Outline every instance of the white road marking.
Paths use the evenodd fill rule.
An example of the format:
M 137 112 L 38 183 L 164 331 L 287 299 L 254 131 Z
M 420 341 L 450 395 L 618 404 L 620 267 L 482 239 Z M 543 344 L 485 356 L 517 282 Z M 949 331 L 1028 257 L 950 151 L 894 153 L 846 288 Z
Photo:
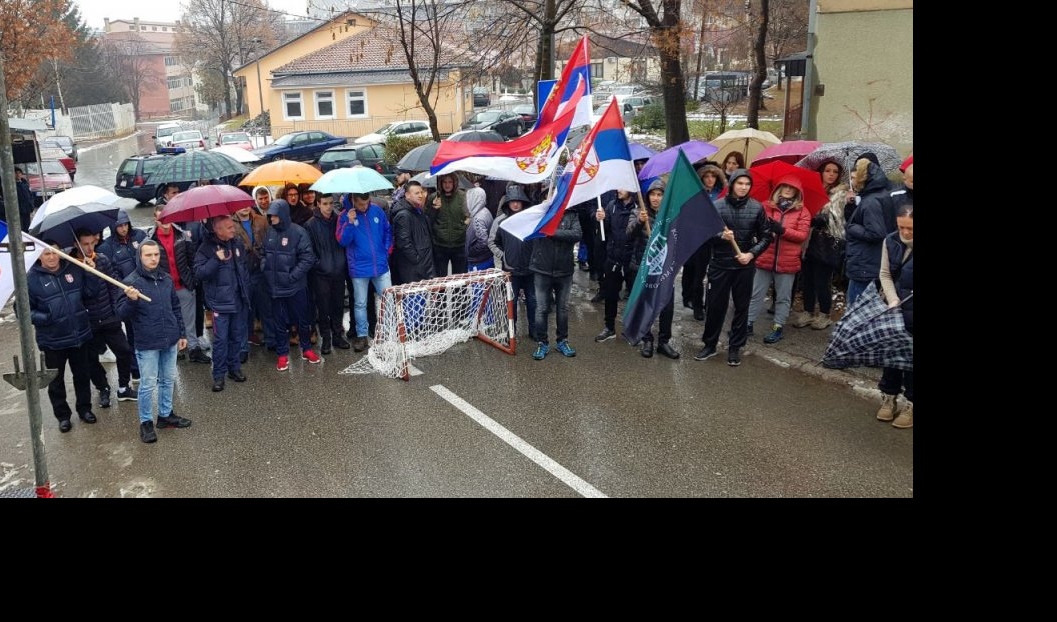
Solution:
M 434 392 L 482 426 L 583 496 L 591 498 L 607 498 L 607 496 L 585 481 L 477 409 L 442 385 L 434 385 L 429 388 Z

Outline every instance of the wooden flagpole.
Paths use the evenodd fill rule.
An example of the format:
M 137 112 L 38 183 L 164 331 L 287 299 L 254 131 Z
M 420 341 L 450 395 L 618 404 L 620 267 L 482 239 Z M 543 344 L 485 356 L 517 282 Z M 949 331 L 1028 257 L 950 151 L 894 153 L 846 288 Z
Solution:
M 130 288 L 128 284 L 123 283 L 100 271 L 67 254 L 61 250 L 50 246 L 26 233 L 22 233 L 25 237 L 47 249 L 56 253 L 61 257 L 117 287 L 124 291 Z M 150 298 L 141 293 L 138 297 L 148 302 L 153 302 Z

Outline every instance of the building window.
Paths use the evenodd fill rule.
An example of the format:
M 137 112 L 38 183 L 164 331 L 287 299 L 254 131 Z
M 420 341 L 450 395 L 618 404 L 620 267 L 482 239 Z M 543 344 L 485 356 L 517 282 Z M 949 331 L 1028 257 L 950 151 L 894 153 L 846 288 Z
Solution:
M 179 88 L 181 85 L 181 78 L 173 76 L 168 76 L 167 81 L 168 89 L 171 90 Z
M 284 111 L 284 120 L 303 120 L 302 97 L 301 92 L 287 92 L 283 93 Z
M 604 66 L 603 62 L 595 62 L 591 63 L 590 70 L 590 75 L 591 79 L 598 80 L 604 79 L 604 72 L 603 68 Z
M 164 63 L 166 67 L 176 66 L 178 64 L 177 57 L 173 56 L 164 56 Z
M 175 112 L 182 111 L 185 106 L 185 98 L 174 100 L 170 102 L 170 111 Z
M 334 102 L 334 91 L 317 91 L 314 93 L 315 105 L 315 113 L 316 119 L 335 119 Z
M 365 90 L 361 89 L 351 89 L 347 91 L 347 103 L 348 117 L 352 118 L 357 117 L 364 117 L 368 116 L 367 107 L 367 102 Z
M 155 31 L 159 30 L 158 29 L 158 27 L 156 26 L 152 26 L 152 30 Z

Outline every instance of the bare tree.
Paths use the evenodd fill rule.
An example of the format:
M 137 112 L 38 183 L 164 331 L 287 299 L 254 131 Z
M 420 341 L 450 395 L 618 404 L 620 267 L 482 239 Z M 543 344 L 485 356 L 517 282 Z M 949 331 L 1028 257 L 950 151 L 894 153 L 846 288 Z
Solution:
M 165 85 L 163 72 L 159 70 L 150 57 L 159 53 L 156 47 L 132 32 L 122 32 L 110 34 L 101 47 L 105 63 L 109 67 L 111 80 L 120 88 L 125 98 L 133 104 L 135 113 L 138 119 L 140 112 L 140 94 L 145 90 Z
M 661 66 L 661 78 L 666 120 L 666 139 L 669 147 L 689 140 L 689 132 L 686 117 L 685 80 L 680 59 L 680 38 L 683 30 L 680 20 L 680 0 L 661 0 L 657 3 L 650 0 L 621 0 L 627 7 L 639 14 L 645 19 L 649 27 L 652 40 L 659 53 Z M 663 13 L 658 13 L 658 7 L 663 9 Z
M 754 54 L 754 75 L 750 84 L 747 117 L 747 126 L 755 129 L 759 129 L 759 111 L 762 100 L 762 85 L 766 78 L 767 63 L 766 58 L 766 40 L 769 22 L 770 0 L 759 0 L 759 13 L 754 16 L 755 36 L 753 48 Z
M 770 0 L 770 7 L 769 26 L 767 34 L 767 48 L 769 64 L 778 70 L 779 66 L 777 61 L 788 54 L 806 50 L 808 21 L 808 2 L 804 0 Z M 777 87 L 782 88 L 782 83 L 779 78 Z

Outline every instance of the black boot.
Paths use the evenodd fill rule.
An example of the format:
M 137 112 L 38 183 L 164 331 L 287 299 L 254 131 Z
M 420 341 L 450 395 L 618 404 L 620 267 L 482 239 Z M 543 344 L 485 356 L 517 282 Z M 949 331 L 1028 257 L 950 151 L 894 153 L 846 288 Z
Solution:
M 326 355 L 330 354 L 332 351 L 332 337 L 330 329 L 320 329 L 321 346 L 320 350 L 321 354 Z
M 335 331 L 333 335 L 333 346 L 337 348 L 346 350 L 351 348 L 351 344 L 344 336 L 341 331 Z

